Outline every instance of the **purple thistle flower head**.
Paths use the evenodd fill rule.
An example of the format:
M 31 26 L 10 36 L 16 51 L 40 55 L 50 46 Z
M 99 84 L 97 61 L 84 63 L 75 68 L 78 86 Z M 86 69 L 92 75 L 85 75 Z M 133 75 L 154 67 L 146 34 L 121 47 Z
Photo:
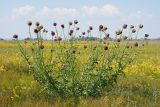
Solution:
M 74 31 L 72 30 L 71 29 L 69 33 L 72 35 Z
M 54 36 L 55 36 L 55 32 L 53 31 L 51 31 L 51 35 Z
M 85 35 L 85 32 L 82 32 L 82 35 Z
M 90 31 L 94 29 L 93 28 L 91 25 L 89 28 Z
M 57 24 L 58 23 L 53 23 L 53 27 L 54 25 L 56 28 Z
M 99 25 L 99 31 L 102 31 L 103 27 L 103 25 Z
M 14 34 L 13 37 L 14 39 L 18 39 L 18 35 L 16 34 Z
M 63 30 L 65 28 L 64 24 L 62 24 L 61 27 Z

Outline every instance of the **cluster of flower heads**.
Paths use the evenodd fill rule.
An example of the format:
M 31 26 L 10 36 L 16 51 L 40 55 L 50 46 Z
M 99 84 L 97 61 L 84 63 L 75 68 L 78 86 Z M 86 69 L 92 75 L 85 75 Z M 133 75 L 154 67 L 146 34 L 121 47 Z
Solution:
M 65 35 L 64 30 L 67 27 L 63 24 L 60 25 L 60 26 L 63 33 L 64 38 L 66 41 L 66 37 L 69 36 L 70 36 L 70 37 L 74 35 L 74 36 L 78 35 L 76 33 L 81 29 L 75 25 L 79 24 L 78 23 L 78 20 L 73 20 L 75 21 L 70 21 L 68 24 L 68 30 L 67 35 Z M 126 24 L 124 24 L 120 30 L 119 28 L 116 32 L 115 30 L 116 38 L 114 39 L 118 42 L 121 42 L 122 40 L 126 40 L 130 38 L 128 37 L 132 35 L 127 36 L 123 36 L 123 30 L 127 29 L 128 25 Z M 58 24 L 57 23 L 53 23 L 53 27 L 55 28 L 55 31 L 51 31 L 52 40 L 57 41 L 61 41 L 62 39 L 62 35 L 63 34 L 59 35 L 58 28 L 57 29 Z M 48 33 L 48 30 L 47 30 L 38 22 L 35 23 L 34 33 L 36 33 L 38 35 L 42 35 L 42 33 Z M 99 25 L 99 32 L 102 32 L 104 35 L 104 40 L 106 40 L 110 38 L 110 34 L 108 33 L 107 32 L 108 28 L 107 27 L 103 25 Z M 138 28 L 138 30 L 136 30 L 134 25 L 130 25 L 130 34 L 134 34 L 135 33 L 137 32 L 137 35 L 140 28 L 141 30 L 143 27 L 143 26 L 141 23 Z M 89 26 L 86 32 L 82 32 L 81 35 L 84 36 L 86 35 L 86 33 L 91 35 L 92 29 L 93 31 L 93 27 L 91 26 Z M 32 27 L 32 23 L 30 20 L 28 23 L 29 29 L 30 30 L 31 25 Z M 16 34 L 14 34 L 13 37 L 14 39 L 18 39 L 18 35 Z M 149 36 L 149 34 L 145 34 L 144 38 L 147 39 Z M 42 49 L 44 49 L 44 45 L 41 44 L 39 47 Z M 108 50 L 108 46 L 104 46 L 104 50 Z M 136 47 L 138 47 L 138 43 L 137 42 L 133 45 Z M 88 48 L 87 47 L 87 45 L 84 45 L 84 49 Z M 43 36 L 41 36 L 41 41 L 43 38 Z M 126 48 L 129 48 L 129 46 L 126 46 Z M 94 46 L 94 50 L 96 47 L 97 46 Z M 101 35 L 100 38 L 101 40 Z M 81 37 L 80 35 L 79 37 Z M 137 39 L 136 37 L 135 39 Z M 31 38 L 31 35 L 30 36 Z
M 57 28 L 58 24 L 57 23 L 53 23 L 54 28 L 55 26 L 55 31 L 51 31 L 51 35 L 56 38 L 53 40 L 55 41 L 61 41 L 62 39 L 62 38 L 58 33 L 58 29 Z M 71 29 L 68 31 L 68 35 L 71 35 L 69 36 L 73 35 L 75 29 L 77 31 L 81 29 L 79 27 L 75 27 L 77 28 Z M 78 24 L 78 20 L 74 20 L 74 22 L 69 22 L 69 24 L 68 22 L 69 28 L 73 25 L 74 26 Z M 65 35 L 64 32 L 65 26 L 66 25 L 62 24 L 60 26 L 63 32 L 63 35 Z
M 48 33 L 48 30 L 44 29 L 43 25 L 39 25 L 41 24 L 38 22 L 35 23 L 36 27 L 34 30 L 35 33 L 44 32 L 44 33 Z M 29 28 L 30 27 L 32 26 L 32 22 L 30 20 L 28 23 Z M 43 30 L 43 31 L 42 32 L 42 30 Z

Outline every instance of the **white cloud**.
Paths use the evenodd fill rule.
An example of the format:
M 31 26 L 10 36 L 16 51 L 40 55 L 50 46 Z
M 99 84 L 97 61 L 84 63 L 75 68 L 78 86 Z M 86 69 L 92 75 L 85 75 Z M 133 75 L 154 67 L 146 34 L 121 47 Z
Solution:
M 16 8 L 13 8 L 12 11 L 12 18 L 14 18 L 27 15 L 32 12 L 35 8 L 33 6 L 27 5 L 25 6 L 20 7 Z
M 98 7 L 94 6 L 84 6 L 82 9 L 83 12 L 87 14 L 92 16 L 97 14 L 99 9 Z
M 36 15 L 39 15 L 45 17 L 49 17 L 49 16 L 53 17 L 66 16 L 75 16 L 77 14 L 77 10 L 73 8 L 53 8 L 43 7 L 39 12 L 38 11 Z
M 110 4 L 106 4 L 106 5 L 101 6 L 103 7 L 91 6 L 85 6 L 82 8 L 82 12 L 84 12 L 84 14 L 92 16 L 96 16 L 95 15 L 97 16 L 99 15 L 108 16 L 114 16 L 119 14 L 120 13 L 119 9 L 115 6 Z
M 134 13 L 130 13 L 129 15 L 129 19 L 135 19 L 142 20 L 144 18 L 153 18 L 153 15 L 152 14 L 143 12 L 139 10 L 140 11 L 138 11 Z
M 114 16 L 119 14 L 120 13 L 119 9 L 115 6 L 110 4 L 107 4 L 100 7 L 94 6 L 84 6 L 81 8 L 80 9 L 72 8 L 59 7 L 55 8 L 50 8 L 46 6 L 44 7 L 39 10 L 34 11 L 35 10 L 35 7 L 34 7 L 30 5 L 28 5 L 12 9 L 12 17 L 13 19 L 18 17 L 25 16 L 32 13 L 33 12 L 33 16 L 35 15 L 37 17 L 42 17 L 47 18 L 52 17 L 56 18 L 65 17 L 73 17 L 77 16 L 79 17 L 83 15 L 96 16 Z
M 101 12 L 103 15 L 112 16 L 116 15 L 120 13 L 119 9 L 115 6 L 110 4 L 106 4 L 108 5 L 104 5 L 101 10 Z

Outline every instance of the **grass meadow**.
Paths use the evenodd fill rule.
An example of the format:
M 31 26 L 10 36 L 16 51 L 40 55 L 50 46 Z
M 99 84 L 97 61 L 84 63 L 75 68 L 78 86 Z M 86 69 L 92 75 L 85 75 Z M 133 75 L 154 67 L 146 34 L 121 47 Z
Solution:
M 108 92 L 104 93 L 102 96 L 94 98 L 89 98 L 89 97 L 81 99 L 78 107 L 160 107 L 160 41 L 154 41 L 149 40 L 147 45 L 141 46 L 144 41 L 139 41 L 139 48 L 134 48 L 130 50 L 137 50 L 137 55 L 135 60 L 133 61 L 131 65 L 127 66 L 124 71 L 125 71 L 125 76 L 120 76 L 117 81 L 117 85 Z M 71 107 L 73 102 L 72 99 L 68 99 L 61 101 L 60 98 L 55 95 L 50 94 L 45 90 L 43 86 L 38 83 L 33 77 L 30 72 L 25 62 L 22 58 L 17 45 L 16 41 L 0 41 L 0 107 Z M 82 55 L 78 62 L 80 63 L 86 58 Z M 79 42 L 79 45 L 83 45 L 85 42 Z M 79 46 L 82 47 L 84 46 Z

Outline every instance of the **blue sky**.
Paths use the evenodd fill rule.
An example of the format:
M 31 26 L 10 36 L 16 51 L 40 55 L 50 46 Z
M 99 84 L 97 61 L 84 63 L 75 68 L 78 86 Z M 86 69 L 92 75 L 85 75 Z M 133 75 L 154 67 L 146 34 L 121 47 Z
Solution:
M 124 23 L 136 25 L 140 24 L 144 24 L 144 28 L 143 30 L 140 34 L 139 38 L 143 37 L 144 32 L 145 33 L 149 33 L 153 39 L 154 38 L 160 37 L 160 5 L 159 7 L 160 1 L 158 0 L 132 0 L 134 1 L 128 0 L 1 0 L 0 3 L 0 38 L 4 38 L 8 39 L 12 37 L 13 34 L 17 33 L 20 37 L 20 38 L 24 38 L 28 36 L 27 32 L 28 32 L 27 26 L 26 25 L 27 21 L 31 20 L 32 21 L 40 21 L 50 31 L 53 30 L 52 25 L 53 22 L 57 22 L 60 26 L 61 23 L 67 24 L 69 20 L 70 21 L 76 19 L 80 20 L 79 26 L 81 27 L 81 31 L 85 31 L 86 28 L 90 25 L 94 26 L 95 30 L 99 24 L 103 24 L 109 27 L 109 28 L 108 32 L 112 34 L 113 37 L 114 35 L 114 31 L 122 26 Z M 95 37 L 96 35 L 96 30 L 94 33 Z M 50 34 L 48 34 L 49 38 Z

